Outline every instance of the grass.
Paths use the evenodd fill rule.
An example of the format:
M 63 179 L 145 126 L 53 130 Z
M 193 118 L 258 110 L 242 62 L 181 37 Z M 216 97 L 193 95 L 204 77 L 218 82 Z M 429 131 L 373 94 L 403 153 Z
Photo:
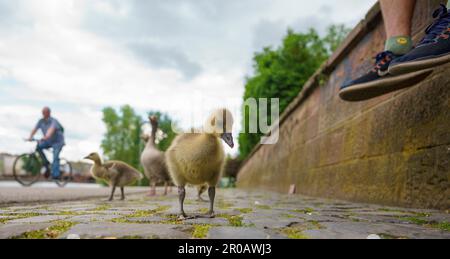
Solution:
M 193 229 L 192 236 L 193 238 L 202 239 L 206 238 L 209 232 L 209 229 L 213 226 L 209 225 L 193 225 Z
M 450 222 L 446 221 L 441 222 L 431 221 L 423 218 L 425 218 L 430 217 L 430 214 L 424 213 L 416 213 L 417 216 L 409 217 L 400 217 L 400 219 L 408 222 L 411 223 L 422 226 L 429 227 L 437 229 L 444 231 L 449 231 L 450 233 Z
M 67 216 L 79 216 L 87 214 L 82 212 L 66 211 L 61 211 L 57 213 L 54 215 Z
M 396 236 L 384 233 L 381 233 L 377 235 L 381 237 L 381 239 L 407 239 L 406 237 Z
M 34 212 L 30 213 L 16 214 L 10 213 L 4 214 L 0 214 L 0 216 L 5 216 L 10 218 L 6 218 L 0 219 L 0 223 L 3 224 L 11 220 L 21 219 L 33 217 L 39 216 L 43 216 L 42 215 L 41 213 L 35 213 Z
M 45 229 L 41 230 L 32 231 L 26 232 L 18 236 L 12 238 L 15 239 L 54 239 L 58 238 L 61 234 L 66 232 L 72 227 L 78 223 L 63 221 L 55 221 L 53 225 Z
M 292 218 L 296 218 L 297 217 L 291 214 L 281 214 L 280 217 L 284 218 L 288 218 L 288 219 Z
M 154 216 L 154 215 L 165 211 L 171 208 L 169 207 L 171 206 L 158 206 L 158 208 L 151 210 L 137 210 L 135 211 L 131 214 L 126 217 L 128 218 L 132 218 L 147 217 Z
M 198 211 L 198 212 L 203 213 L 205 214 L 209 212 L 209 209 L 207 208 L 200 208 Z
M 264 210 L 269 210 L 272 208 L 270 206 L 266 205 L 256 205 L 256 208 Z
M 297 209 L 293 210 L 293 212 L 305 214 L 311 214 L 315 211 L 311 208 L 307 208 L 303 209 Z
M 429 221 L 421 218 L 415 217 L 402 217 L 401 219 L 409 222 L 414 224 L 421 225 L 425 225 L 429 224 Z
M 313 227 L 313 229 L 324 229 L 325 227 L 321 225 L 318 221 L 310 220 L 312 221 L 308 221 Z
M 286 235 L 289 239 L 308 239 L 308 237 L 304 234 L 303 233 L 300 229 L 292 227 L 288 227 L 283 229 L 282 228 L 282 233 Z
M 236 210 L 244 214 L 252 213 L 253 211 L 253 209 L 251 208 L 237 208 Z
M 93 209 L 92 211 L 103 211 L 111 209 L 111 205 L 108 205 L 104 204 L 106 205 L 101 205 Z
M 432 224 L 432 227 L 437 228 L 443 231 L 449 231 L 450 233 L 450 222 L 439 222 L 441 223 Z
M 303 233 L 303 231 L 308 230 L 316 230 L 325 229 L 325 227 L 321 225 L 319 221 L 311 220 L 301 224 L 298 223 L 289 225 L 287 227 L 279 229 L 279 231 L 290 239 L 308 239 L 309 237 Z
M 175 215 L 166 215 L 162 216 L 167 219 L 166 220 L 156 221 L 146 222 L 148 221 L 132 221 L 128 218 L 134 218 L 129 215 L 128 216 L 124 216 L 126 217 L 112 219 L 111 222 L 115 223 L 119 223 L 138 224 L 163 224 L 180 225 L 184 225 L 184 221 L 178 220 L 177 216 Z M 141 211 L 139 213 L 135 215 L 142 215 Z M 148 214 L 149 211 L 144 212 Z M 137 216 L 137 218 L 141 217 L 142 216 Z M 155 214 L 151 214 L 152 217 Z
M 243 223 L 243 217 L 239 215 L 234 215 L 220 214 L 216 217 L 224 218 L 228 220 L 230 226 L 235 227 L 249 227 L 249 226 Z
M 225 202 L 227 201 L 220 200 L 217 205 L 219 209 L 226 210 L 232 208 L 234 204 L 230 202 Z

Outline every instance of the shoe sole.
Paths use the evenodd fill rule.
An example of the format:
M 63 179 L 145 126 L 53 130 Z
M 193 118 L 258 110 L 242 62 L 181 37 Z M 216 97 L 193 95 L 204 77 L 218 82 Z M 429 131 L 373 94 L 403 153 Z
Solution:
M 432 69 L 429 69 L 393 77 L 386 79 L 382 79 L 362 84 L 352 86 L 344 89 L 339 92 L 340 98 L 346 101 L 353 102 L 362 101 L 374 98 L 395 91 L 413 86 L 427 78 L 433 71 Z
M 445 54 L 445 55 L 432 58 L 430 58 L 423 60 L 418 60 L 409 62 L 401 63 L 390 66 L 388 70 L 391 75 L 399 75 L 417 71 L 431 68 L 448 63 L 450 62 L 450 54 Z

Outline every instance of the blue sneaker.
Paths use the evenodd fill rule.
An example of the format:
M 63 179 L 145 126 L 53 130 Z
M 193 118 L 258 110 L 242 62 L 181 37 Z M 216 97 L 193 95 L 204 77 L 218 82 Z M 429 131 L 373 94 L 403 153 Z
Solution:
M 430 71 L 423 71 L 397 76 L 392 76 L 388 71 L 389 66 L 393 60 L 399 57 L 389 51 L 385 51 L 378 54 L 375 58 L 376 59 L 374 68 L 362 77 L 344 83 L 341 87 L 339 93 L 340 98 L 346 101 L 361 101 L 373 98 L 404 88 L 411 86 L 424 79 L 432 72 Z
M 392 61 L 388 70 L 391 75 L 399 75 L 432 68 L 450 62 L 450 14 L 445 5 L 441 5 L 441 7 L 434 12 L 433 16 L 436 20 L 426 29 L 426 35 L 422 40 L 415 48 L 405 55 Z

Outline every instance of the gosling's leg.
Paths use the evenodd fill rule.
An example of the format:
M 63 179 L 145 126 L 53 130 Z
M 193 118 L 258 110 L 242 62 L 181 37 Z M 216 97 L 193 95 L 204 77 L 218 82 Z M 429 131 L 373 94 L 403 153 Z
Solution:
M 166 180 L 164 183 L 164 191 L 163 195 L 166 196 L 168 192 L 168 183 Z
M 108 200 L 108 201 L 112 201 L 113 200 L 116 187 L 116 185 L 113 185 L 112 188 L 110 196 Z
M 124 186 L 120 187 L 121 193 L 121 200 L 125 200 L 124 187 L 122 187 Z
M 149 193 L 148 196 L 156 196 L 156 181 L 153 181 L 151 185 L 151 188 Z
M 179 200 L 180 210 L 180 214 L 178 218 L 181 220 L 183 220 L 187 219 L 187 217 L 184 211 L 184 210 L 183 206 L 186 193 L 185 188 L 184 186 L 179 186 L 178 188 Z
M 209 187 L 208 192 L 209 197 L 210 201 L 210 209 L 208 213 L 208 215 L 210 218 L 214 218 L 215 217 L 214 208 L 214 202 L 216 189 L 214 185 L 213 187 Z
M 209 202 L 201 197 L 201 196 L 203 193 L 204 192 L 205 192 L 207 187 L 205 186 L 202 186 L 198 187 L 198 190 L 197 201 L 202 202 Z

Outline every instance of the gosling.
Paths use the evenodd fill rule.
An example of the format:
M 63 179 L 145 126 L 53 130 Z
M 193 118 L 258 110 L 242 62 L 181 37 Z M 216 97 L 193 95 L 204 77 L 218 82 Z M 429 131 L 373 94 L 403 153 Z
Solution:
M 137 181 L 142 179 L 142 174 L 137 170 L 125 163 L 120 161 L 110 161 L 103 163 L 98 153 L 92 153 L 84 158 L 95 162 L 91 168 L 91 173 L 95 179 L 99 179 L 106 180 L 112 188 L 110 196 L 108 200 L 111 201 L 113 200 L 116 187 L 120 187 L 121 193 L 121 200 L 125 200 L 124 186 L 130 185 Z
M 234 147 L 232 132 L 233 120 L 231 112 L 226 109 L 218 109 L 211 114 L 204 125 L 203 133 L 188 133 L 179 135 L 173 142 L 166 153 L 166 160 L 171 178 L 178 188 L 180 211 L 179 220 L 188 219 L 184 211 L 183 205 L 186 193 L 185 186 L 188 184 L 199 186 L 207 183 L 210 206 L 207 216 L 211 218 L 215 217 L 214 210 L 215 189 L 223 170 L 225 158 L 224 149 L 221 139 L 232 148 Z
M 152 126 L 152 131 L 150 136 L 146 135 L 142 135 L 142 139 L 147 143 L 141 155 L 141 163 L 144 169 L 144 173 L 149 180 L 151 184 L 151 188 L 149 196 L 156 196 L 156 184 L 163 182 L 165 187 L 163 195 L 167 195 L 168 191 L 168 187 L 170 183 L 170 177 L 166 165 L 164 152 L 162 152 L 157 148 L 155 143 L 156 137 L 156 133 L 158 129 L 158 120 L 155 116 L 151 116 L 149 119 Z

